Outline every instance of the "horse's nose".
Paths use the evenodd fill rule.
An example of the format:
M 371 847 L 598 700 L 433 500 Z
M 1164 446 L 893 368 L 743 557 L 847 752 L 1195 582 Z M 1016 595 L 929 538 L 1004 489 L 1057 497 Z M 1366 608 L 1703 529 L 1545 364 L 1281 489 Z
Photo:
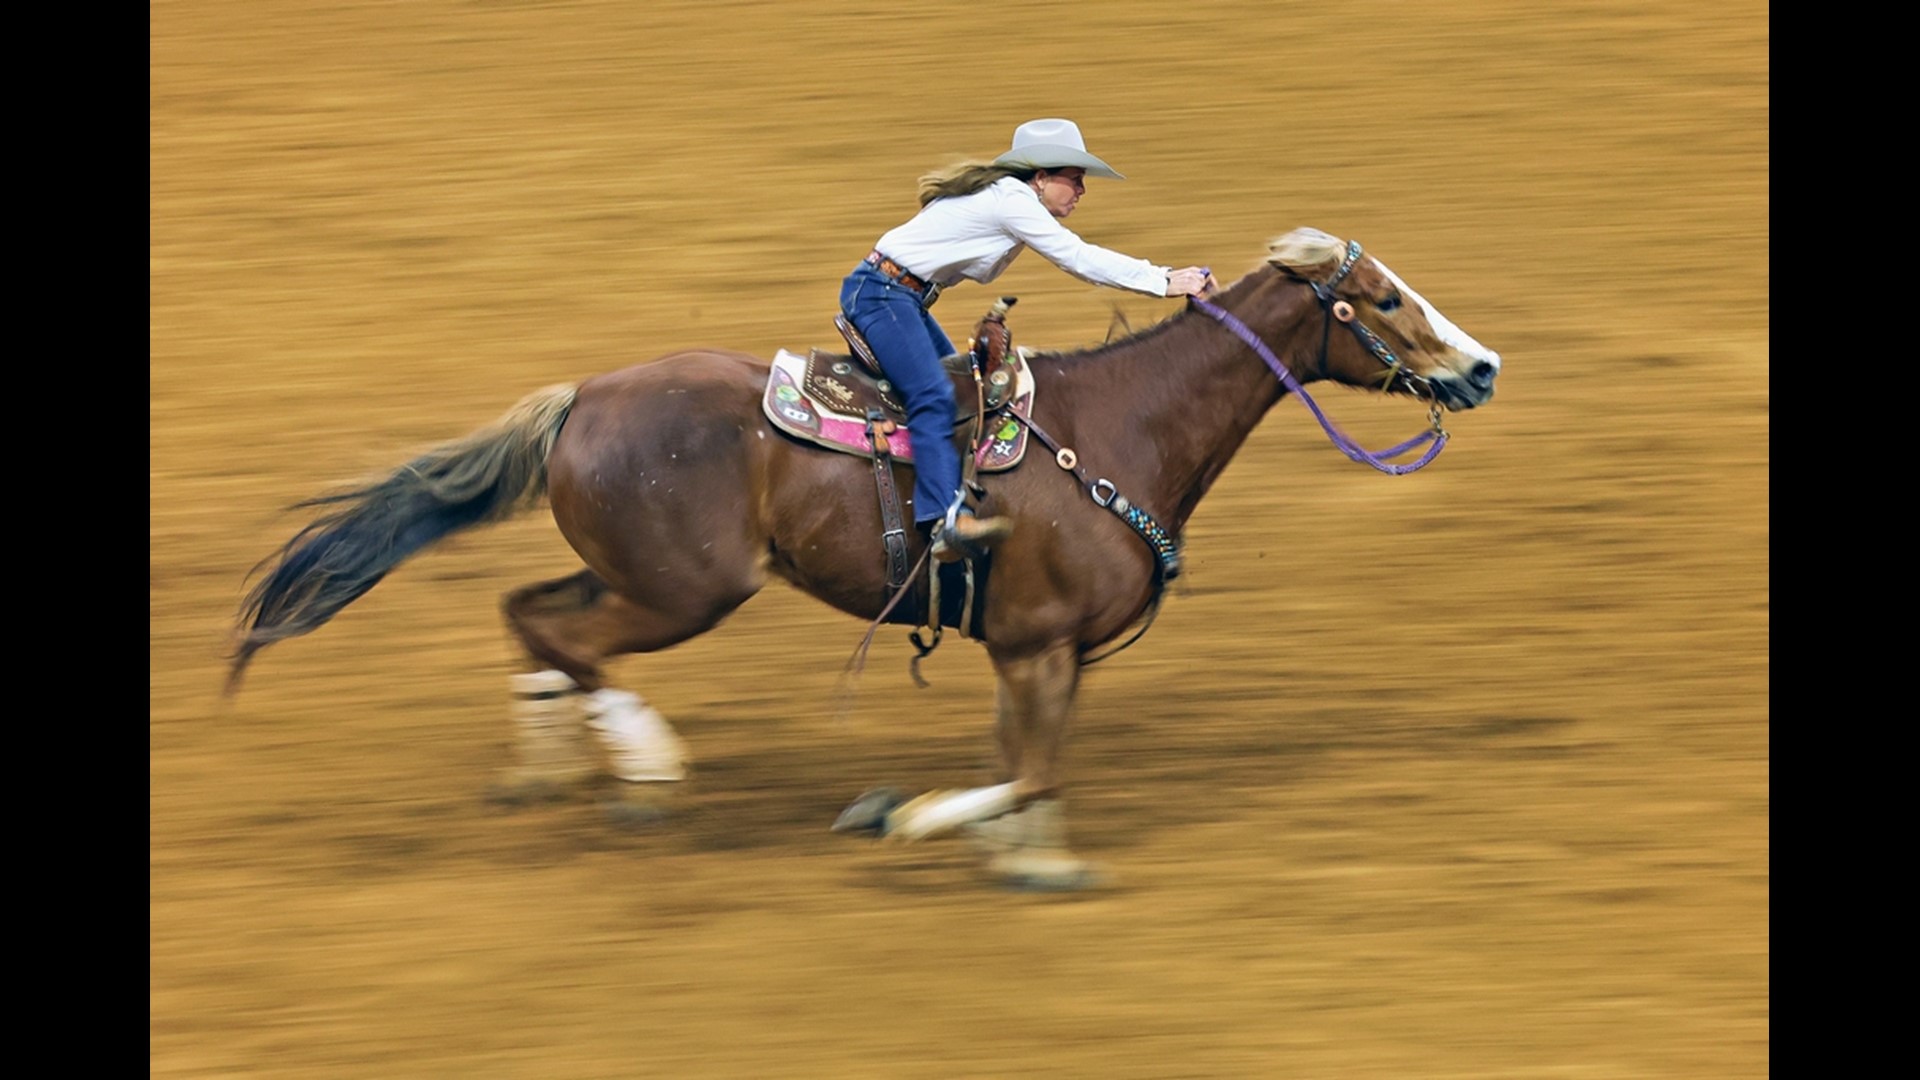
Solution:
M 1479 361 L 1469 370 L 1468 377 L 1470 383 L 1478 389 L 1485 390 L 1490 389 L 1499 371 L 1498 361 Z

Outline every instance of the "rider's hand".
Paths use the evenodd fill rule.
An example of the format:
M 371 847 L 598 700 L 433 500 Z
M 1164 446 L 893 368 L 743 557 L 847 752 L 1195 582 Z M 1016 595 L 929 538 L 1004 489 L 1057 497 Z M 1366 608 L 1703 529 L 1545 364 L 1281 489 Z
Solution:
M 1207 268 L 1194 266 L 1169 271 L 1168 277 L 1167 296 L 1204 296 L 1217 290 L 1218 284 Z

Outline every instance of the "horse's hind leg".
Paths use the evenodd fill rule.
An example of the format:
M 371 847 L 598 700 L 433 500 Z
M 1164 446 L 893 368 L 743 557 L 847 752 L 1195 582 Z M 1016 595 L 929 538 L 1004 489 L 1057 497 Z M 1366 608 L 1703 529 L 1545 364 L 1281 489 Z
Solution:
M 535 667 L 555 670 L 566 675 L 583 690 L 591 692 L 603 688 L 602 662 L 619 650 L 608 643 L 619 640 L 625 619 L 619 608 L 624 602 L 592 571 L 583 570 L 570 576 L 513 589 L 502 598 L 501 610 L 508 627 Z
M 508 772 L 506 796 L 580 782 L 598 773 L 597 763 L 582 764 L 588 731 L 598 738 L 614 776 L 633 782 L 680 780 L 685 774 L 685 745 L 665 720 L 636 694 L 607 686 L 601 666 L 611 656 L 662 649 L 713 627 L 726 612 L 693 614 L 648 609 L 615 593 L 591 570 L 517 589 L 504 596 L 501 609 L 508 628 L 523 649 L 533 670 L 513 677 L 518 764 Z

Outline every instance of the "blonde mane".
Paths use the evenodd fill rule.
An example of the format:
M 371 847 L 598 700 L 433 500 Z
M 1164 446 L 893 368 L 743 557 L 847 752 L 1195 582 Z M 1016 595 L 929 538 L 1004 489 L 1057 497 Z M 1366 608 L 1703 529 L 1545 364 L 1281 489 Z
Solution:
M 1284 268 L 1301 271 L 1336 265 L 1344 253 L 1345 244 L 1342 240 L 1315 228 L 1301 226 L 1269 242 L 1269 261 Z

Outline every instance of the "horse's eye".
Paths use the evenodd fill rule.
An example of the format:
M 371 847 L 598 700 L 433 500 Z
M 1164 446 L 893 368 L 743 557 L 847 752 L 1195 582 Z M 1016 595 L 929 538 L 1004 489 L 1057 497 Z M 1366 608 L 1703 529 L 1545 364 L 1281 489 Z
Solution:
M 1376 306 L 1382 313 L 1390 313 L 1398 309 L 1402 303 L 1401 297 L 1397 292 L 1380 300 Z

